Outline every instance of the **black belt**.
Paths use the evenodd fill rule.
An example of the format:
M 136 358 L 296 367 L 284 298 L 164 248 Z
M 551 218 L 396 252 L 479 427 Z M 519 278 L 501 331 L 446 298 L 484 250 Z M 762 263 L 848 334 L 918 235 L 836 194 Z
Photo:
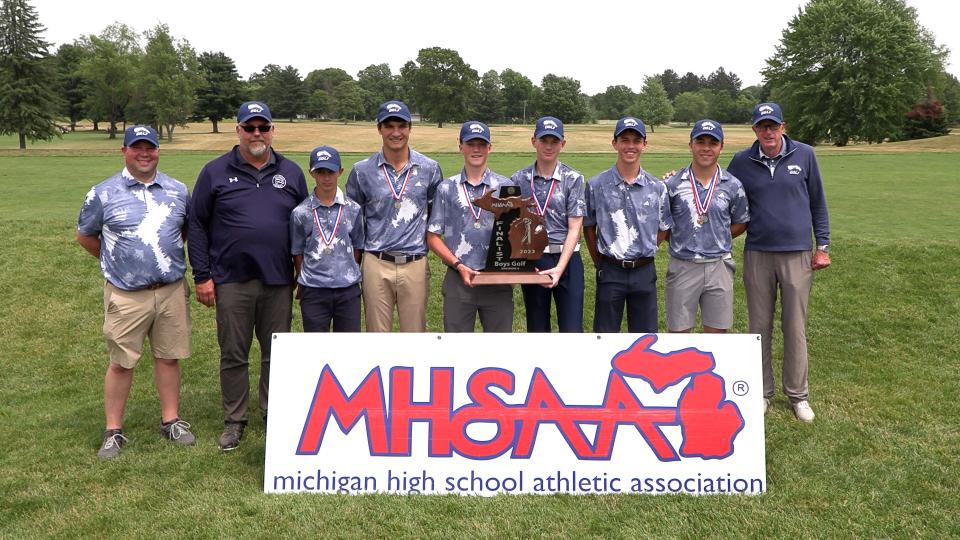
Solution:
M 404 264 L 422 259 L 425 255 L 422 254 L 418 255 L 391 255 L 390 253 L 386 252 L 367 251 L 365 252 L 379 259 L 398 264 Z
M 165 286 L 169 285 L 171 283 L 160 282 L 156 282 L 158 283 L 154 283 L 135 289 L 131 290 L 130 292 L 142 291 L 147 290 L 156 290 Z
M 625 269 L 633 269 L 642 267 L 654 262 L 654 257 L 644 257 L 632 260 L 627 260 L 617 259 L 600 253 L 600 259 L 606 263 Z

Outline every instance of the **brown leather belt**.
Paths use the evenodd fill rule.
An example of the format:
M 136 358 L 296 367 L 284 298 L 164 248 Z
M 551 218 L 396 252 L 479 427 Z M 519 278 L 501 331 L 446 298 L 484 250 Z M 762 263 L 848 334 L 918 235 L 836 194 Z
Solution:
M 137 289 L 134 291 L 156 290 L 165 286 L 170 284 L 169 283 L 159 282 L 157 283 L 153 283 Z
M 604 262 L 625 269 L 633 269 L 642 267 L 654 262 L 654 257 L 647 257 L 630 260 L 617 259 L 600 253 L 600 259 Z
M 376 258 L 397 264 L 404 264 L 416 261 L 424 257 L 424 255 L 392 255 L 387 252 L 366 251 Z

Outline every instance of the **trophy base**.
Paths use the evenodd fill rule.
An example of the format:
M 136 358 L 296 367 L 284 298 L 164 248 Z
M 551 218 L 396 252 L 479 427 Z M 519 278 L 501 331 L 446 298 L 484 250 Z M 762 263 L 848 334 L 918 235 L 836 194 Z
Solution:
M 548 284 L 552 282 L 549 276 L 533 272 L 479 272 L 473 278 L 471 282 L 474 285 L 492 285 L 515 284 Z

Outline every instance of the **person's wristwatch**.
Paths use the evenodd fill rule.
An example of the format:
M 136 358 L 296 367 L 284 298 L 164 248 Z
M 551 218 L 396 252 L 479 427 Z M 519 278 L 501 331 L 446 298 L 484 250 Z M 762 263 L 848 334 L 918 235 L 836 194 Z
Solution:
M 825 244 L 823 245 L 818 245 L 816 248 L 817 251 L 821 251 L 829 254 L 829 244 Z

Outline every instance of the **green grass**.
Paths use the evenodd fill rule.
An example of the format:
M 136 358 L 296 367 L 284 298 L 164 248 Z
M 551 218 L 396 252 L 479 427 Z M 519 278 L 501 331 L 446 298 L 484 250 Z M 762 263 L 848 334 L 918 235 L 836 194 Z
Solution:
M 88 187 L 119 169 L 121 156 L 110 153 L 94 157 L 32 154 L 0 156 L 0 366 L 0 440 L 4 441 L 0 472 L 0 536 L 16 538 L 41 536 L 284 537 L 297 535 L 351 537 L 569 537 L 957 537 L 960 533 L 959 349 L 956 336 L 960 323 L 960 228 L 958 216 L 960 153 L 828 155 L 821 158 L 831 212 L 833 267 L 816 275 L 810 310 L 811 399 L 818 417 L 812 426 L 796 422 L 782 396 L 766 419 L 768 492 L 760 497 L 579 496 L 467 498 L 452 496 L 268 496 L 261 493 L 264 446 L 262 422 L 253 420 L 241 449 L 223 456 L 214 444 L 221 427 L 214 312 L 193 302 L 194 355 L 185 362 L 181 409 L 201 439 L 195 448 L 176 448 L 156 435 L 159 412 L 148 358 L 139 367 L 124 426 L 133 443 L 116 462 L 99 463 L 95 456 L 103 425 L 102 379 L 106 364 L 102 335 L 102 282 L 96 262 L 73 242 L 76 214 Z M 160 168 L 191 185 L 199 169 L 214 153 L 163 153 Z M 565 160 L 590 176 L 610 166 L 612 155 L 568 154 Z M 495 154 L 491 167 L 506 175 L 531 161 L 530 154 Z M 440 330 L 440 268 L 434 261 L 429 329 Z M 686 164 L 687 157 L 666 155 L 644 159 L 644 167 L 656 174 Z M 747 329 L 742 287 L 737 283 L 735 332 Z M 587 256 L 586 327 L 592 325 L 593 272 Z M 458 154 L 438 155 L 447 175 L 458 169 Z M 522 304 L 518 299 L 515 328 L 522 331 Z M 346 166 L 363 156 L 349 154 Z M 666 257 L 657 260 L 662 277 Z M 306 155 L 290 154 L 302 164 Z

